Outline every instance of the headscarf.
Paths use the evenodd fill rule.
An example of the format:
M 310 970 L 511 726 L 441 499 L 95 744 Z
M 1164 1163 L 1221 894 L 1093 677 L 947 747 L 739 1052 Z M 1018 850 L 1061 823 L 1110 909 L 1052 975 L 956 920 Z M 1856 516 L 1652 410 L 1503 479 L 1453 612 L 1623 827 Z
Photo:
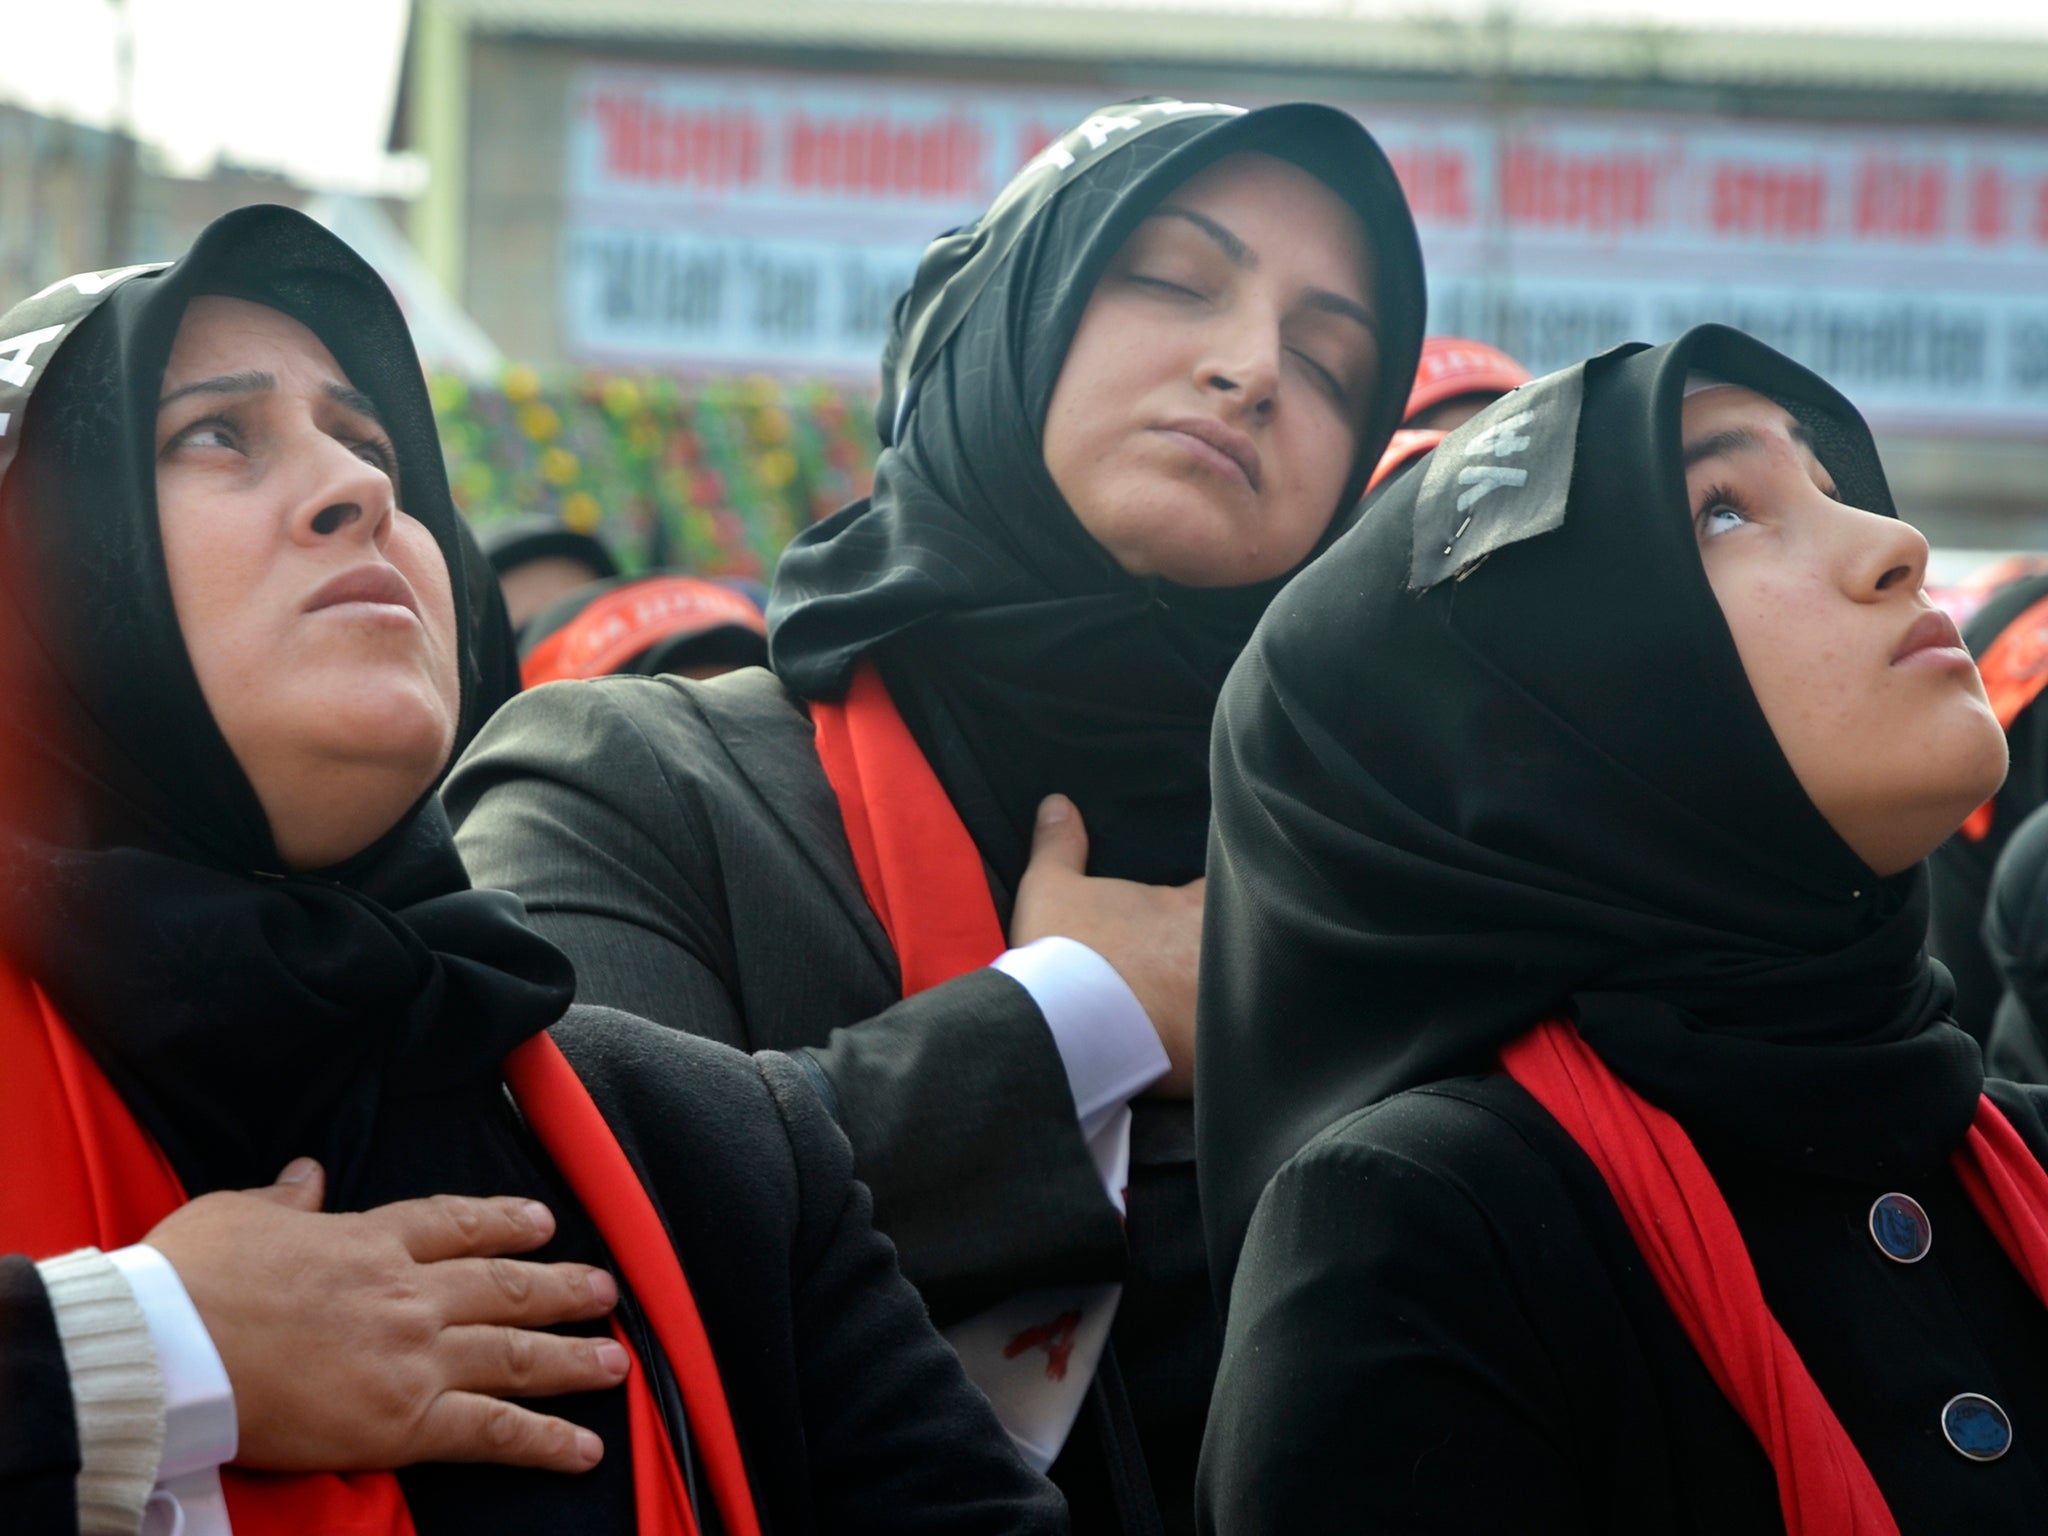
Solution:
M 1467 395 L 1495 396 L 1515 389 L 1532 378 L 1528 370 L 1517 359 L 1485 343 L 1459 336 L 1431 335 L 1423 341 L 1415 380 L 1402 418 L 1406 423 L 1435 407 Z
M 1929 857 L 1934 901 L 1929 943 L 1937 957 L 1951 969 L 1957 985 L 1957 1020 L 1980 1041 L 1987 1041 L 2005 984 L 1997 957 L 1989 951 L 1979 928 L 1988 921 L 1987 899 L 1996 865 L 2019 825 L 2048 800 L 2048 704 L 2037 694 L 2004 720 L 2011 763 L 2007 778 L 1988 804 Z M 1961 629 L 1965 644 L 1982 665 L 1994 645 L 2020 645 L 2037 680 L 2048 648 L 2040 607 L 2048 601 L 2048 575 L 2027 574 L 1999 586 Z M 2015 631 L 2024 623 L 2032 633 Z
M 1182 882 L 1201 873 L 1208 805 L 1206 738 L 1218 687 L 1279 582 L 1205 591 L 1128 576 L 1080 524 L 1052 481 L 1041 452 L 1046 412 L 1070 343 L 1100 273 L 1131 232 L 1179 184 L 1230 154 L 1259 150 L 1308 170 L 1358 214 L 1376 256 L 1380 371 L 1348 483 L 1331 513 L 1350 506 L 1400 417 L 1420 343 L 1425 291 L 1412 220 L 1386 157 L 1353 118 L 1329 108 L 1298 104 L 1247 113 L 1225 106 L 1170 102 L 1108 107 L 1047 149 L 974 225 L 934 243 L 895 313 L 876 421 L 884 443 L 872 495 L 801 534 L 781 560 L 770 604 L 771 666 L 804 698 L 838 698 L 863 656 L 874 655 L 895 702 L 999 881 L 1013 890 L 1027 859 L 1035 804 L 1055 790 L 1077 801 L 1091 836 L 1091 871 L 1152 882 Z
M 457 526 L 464 547 L 463 578 L 468 586 L 469 626 L 475 665 L 477 729 L 521 690 L 520 654 L 500 582 L 469 523 L 458 517 Z
M 1638 1093 L 1676 1116 L 1704 1152 L 1859 1178 L 1907 1175 L 1940 1164 L 1969 1127 L 1983 1073 L 1973 1042 L 1945 1019 L 1951 989 L 1923 952 L 1928 895 L 1923 867 L 1881 879 L 1840 839 L 1800 786 L 1757 702 L 1698 554 L 1681 459 L 1681 397 L 1689 369 L 1758 390 L 1797 417 L 1849 505 L 1896 516 L 1870 434 L 1848 401 L 1808 371 L 1738 332 L 1707 325 L 1656 349 L 1631 345 L 1522 387 L 1449 435 L 1424 468 L 1393 483 L 1333 549 L 1278 598 L 1224 689 L 1215 742 L 1216 803 L 1198 1018 L 1197 1120 L 1205 1218 L 1221 1297 L 1259 1193 L 1280 1165 L 1336 1118 L 1413 1086 L 1490 1068 L 1501 1048 L 1547 1017 L 1573 1016 L 1586 1042 Z
M 208 709 L 177 623 L 154 499 L 156 421 L 164 367 L 189 300 L 225 294 L 271 306 L 308 326 L 377 408 L 398 453 L 402 504 L 431 531 L 450 569 L 462 661 L 461 747 L 488 707 L 477 655 L 469 549 L 448 492 L 424 382 L 399 307 L 372 270 L 324 228 L 290 209 L 254 206 L 216 220 L 176 264 L 62 281 L 0 320 L 0 654 L 7 709 L 0 717 L 0 944 L 41 986 L 169 1157 L 189 1193 L 266 1183 L 289 1157 L 308 1152 L 328 1164 L 331 1204 L 348 1207 L 382 1102 L 493 1081 L 505 1051 L 561 1016 L 573 989 L 567 961 L 526 927 L 514 897 L 471 889 L 431 791 L 371 847 L 332 870 L 286 874 L 258 799 Z

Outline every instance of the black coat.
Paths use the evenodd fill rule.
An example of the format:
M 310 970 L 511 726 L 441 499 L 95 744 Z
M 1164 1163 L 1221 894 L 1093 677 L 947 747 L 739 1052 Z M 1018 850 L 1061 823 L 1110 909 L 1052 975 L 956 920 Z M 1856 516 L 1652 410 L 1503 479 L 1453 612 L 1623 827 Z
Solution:
M 1784 1530 L 1769 1460 L 1711 1379 L 1659 1291 L 1594 1165 L 1520 1086 L 1500 1077 L 1454 1079 L 1405 1093 L 1339 1121 L 1286 1164 L 1258 1203 L 1232 1291 L 1225 1355 L 1200 1468 L 1200 1524 L 1209 1532 L 1538 1533 L 1731 1536 Z M 1904 1534 L 2039 1531 L 2048 1501 L 2048 1314 L 1976 1215 L 1951 1171 L 1903 1184 L 1932 1219 L 1932 1252 L 1910 1267 L 1883 1257 L 1867 1230 L 1869 1205 L 1888 1188 L 1796 1172 L 1700 1145 L 1748 1243 L 1765 1298 L 1868 1465 Z M 1966 1390 L 1994 1398 L 2014 1423 L 2013 1448 L 1998 1462 L 1973 1464 L 1949 1448 L 1939 1428 L 1943 1405 Z M 1995 1082 L 1989 1090 L 2038 1158 L 2048 1151 L 2048 1091 Z
M 1020 1463 L 984 1400 L 968 1383 L 897 1267 L 891 1245 L 873 1229 L 868 1191 L 852 1177 L 850 1151 L 797 1067 L 773 1054 L 755 1058 L 606 1010 L 577 1008 L 553 1032 L 645 1181 L 675 1243 L 717 1358 L 765 1533 L 1060 1532 L 1066 1528 L 1056 1493 Z M 76 1532 L 72 1494 L 78 1451 L 61 1352 L 33 1266 L 13 1257 L 0 1263 L 0 1510 L 0 1528 L 30 1536 Z M 408 1475 L 409 1501 L 474 1509 L 478 1494 L 577 1504 L 576 1480 L 537 1471 L 464 1467 Z M 492 1133 L 479 1117 L 446 1121 L 444 1140 L 482 1144 Z M 563 1191 L 535 1189 L 562 1211 Z M 426 1189 L 378 1189 L 390 1198 Z
M 1191 1116 L 1186 1105 L 1137 1105 L 1126 1232 L 1081 1139 L 1063 1066 L 1039 1010 L 1022 987 L 997 971 L 975 971 L 905 1001 L 894 952 L 865 899 L 805 710 L 769 673 L 753 669 L 705 685 L 677 679 L 616 678 L 543 688 L 513 701 L 476 741 L 444 791 L 465 861 L 479 884 L 516 891 L 535 926 L 574 959 L 580 997 L 749 1048 L 808 1049 L 875 1197 L 877 1218 L 942 1327 L 1025 1289 L 1119 1281 L 1126 1286 L 1111 1339 L 1135 1427 L 1168 1531 L 1190 1528 L 1193 1470 L 1218 1342 L 1196 1204 Z M 1098 1392 L 1055 1470 L 1080 1532 L 1120 1528 L 1101 1459 L 1119 1417 Z M 1133 1466 L 1127 1442 L 1109 1459 Z
M 2048 807 L 2027 815 L 2005 842 L 1981 902 L 1981 937 L 1976 947 L 1991 967 L 1997 986 L 1986 1047 L 1987 1070 L 2018 1081 L 2048 1084 Z

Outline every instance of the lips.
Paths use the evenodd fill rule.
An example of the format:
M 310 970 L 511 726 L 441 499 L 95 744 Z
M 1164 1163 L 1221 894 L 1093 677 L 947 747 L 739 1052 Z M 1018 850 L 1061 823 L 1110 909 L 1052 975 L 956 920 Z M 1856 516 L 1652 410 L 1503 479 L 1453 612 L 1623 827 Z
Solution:
M 1920 653 L 1932 650 L 1953 650 L 1966 652 L 1957 627 L 1947 614 L 1937 609 L 1922 614 L 1909 629 L 1891 658 L 1891 664 L 1896 665 Z
M 1255 493 L 1260 487 L 1262 476 L 1261 458 L 1257 448 L 1245 434 L 1211 417 L 1190 417 L 1162 423 L 1156 430 L 1193 439 L 1234 465 Z
M 392 565 L 376 562 L 355 567 L 329 580 L 316 590 L 304 609 L 308 613 L 348 604 L 366 604 L 403 608 L 417 617 L 419 612 L 418 600 L 408 581 Z

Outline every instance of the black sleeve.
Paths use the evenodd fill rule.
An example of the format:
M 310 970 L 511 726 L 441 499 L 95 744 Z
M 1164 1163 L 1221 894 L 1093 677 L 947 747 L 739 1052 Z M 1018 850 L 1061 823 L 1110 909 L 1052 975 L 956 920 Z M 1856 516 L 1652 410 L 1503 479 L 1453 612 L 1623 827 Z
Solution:
M 68 1373 L 50 1302 L 34 1263 L 20 1254 L 0 1257 L 0 1510 L 0 1528 L 26 1536 L 74 1536 L 77 1530 L 76 1481 L 80 1468 L 80 1454 Z
M 1225 1348 L 1201 1455 L 1198 1488 L 1198 1528 L 1225 1536 L 1368 1530 L 1378 1536 L 1466 1536 L 1580 1532 L 1597 1526 L 1560 1439 L 1563 1393 L 1487 1220 L 1458 1185 L 1400 1154 L 1325 1136 L 1286 1165 L 1264 1192 L 1253 1218 L 1231 1293 Z
M 744 1049 L 817 1047 L 812 1053 L 875 1201 L 877 1222 L 898 1242 L 904 1268 L 943 1322 L 966 1315 L 1023 1289 L 1116 1280 L 1125 1264 L 1121 1224 L 1079 1133 L 1063 1066 L 1042 1017 L 1024 989 L 998 972 L 978 971 L 874 1013 L 846 974 L 878 964 L 841 907 L 860 900 L 857 885 L 835 897 L 820 866 L 828 851 L 775 842 L 766 851 L 788 862 L 789 888 L 758 897 L 724 880 L 721 860 L 742 831 L 783 825 L 691 707 L 689 693 L 660 679 L 554 684 L 511 701 L 472 746 L 443 793 L 473 880 L 519 894 L 537 928 L 575 961 L 579 1002 L 609 1007 Z M 791 977 L 789 989 L 816 1000 L 807 1018 L 751 1019 L 744 1006 L 743 974 Z M 736 911 L 748 901 L 779 901 L 780 911 Z M 736 929 L 754 952 L 736 953 Z
M 933 1329 L 919 1296 L 899 1272 L 891 1243 L 874 1229 L 867 1191 L 853 1176 L 849 1149 L 791 1064 L 763 1055 L 759 1061 L 787 1128 L 797 1170 L 799 1213 L 792 1291 L 805 1432 L 819 1529 L 839 1533 L 1058 1533 L 1067 1530 L 1064 1502 L 1053 1486 L 1024 1465 L 982 1394 L 968 1382 L 957 1358 Z

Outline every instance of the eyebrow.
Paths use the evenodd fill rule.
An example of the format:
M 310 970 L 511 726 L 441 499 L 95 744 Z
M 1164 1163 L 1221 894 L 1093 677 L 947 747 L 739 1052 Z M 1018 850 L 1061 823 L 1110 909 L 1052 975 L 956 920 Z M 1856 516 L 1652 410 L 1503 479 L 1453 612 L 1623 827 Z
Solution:
M 217 376 L 182 386 L 163 396 L 159 402 L 159 411 L 179 400 L 194 395 L 231 396 L 274 391 L 278 385 L 275 376 L 259 369 Z M 373 400 L 363 392 L 348 385 L 330 382 L 324 386 L 324 393 L 332 400 L 382 426 L 382 417 Z
M 1233 265 L 1243 270 L 1256 269 L 1259 260 L 1258 253 L 1225 225 L 1197 211 L 1170 204 L 1162 204 L 1151 216 L 1179 218 L 1193 225 L 1211 239 Z M 1313 309 L 1353 320 L 1376 336 L 1378 323 L 1371 312 L 1359 303 L 1329 290 L 1311 288 L 1305 296 L 1305 302 Z
M 1683 451 L 1683 469 L 1688 470 L 1703 460 L 1735 453 L 1761 451 L 1762 443 L 1749 429 L 1737 427 L 1710 435 L 1686 446 Z M 1788 438 L 1794 443 L 1805 448 L 1817 458 L 1811 439 L 1804 426 L 1795 420 L 1787 428 Z

